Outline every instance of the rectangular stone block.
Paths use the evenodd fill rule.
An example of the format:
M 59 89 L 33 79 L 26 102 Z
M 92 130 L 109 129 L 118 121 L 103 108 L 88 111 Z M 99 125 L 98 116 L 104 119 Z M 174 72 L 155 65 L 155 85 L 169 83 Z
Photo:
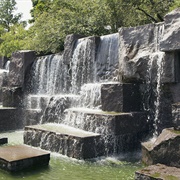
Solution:
M 134 133 L 143 132 L 148 130 L 148 126 L 146 113 L 142 112 L 122 113 L 110 112 L 106 112 L 101 110 L 97 110 L 76 108 L 72 108 L 67 110 L 66 118 L 70 120 L 69 123 L 65 119 L 64 123 L 77 128 L 83 129 L 83 130 L 97 133 L 107 135 L 121 135 L 130 133 Z
M 158 164 L 154 165 L 146 167 L 143 169 L 135 172 L 135 180 L 179 180 L 180 178 L 180 170 L 179 168 L 171 167 L 161 164 Z
M 7 108 L 4 107 L 0 108 L 0 131 L 6 131 L 19 129 L 23 128 L 23 122 L 22 122 L 23 120 L 22 113 L 20 109 L 12 108 Z
M 8 146 L 0 147 L 0 168 L 4 169 L 11 172 L 19 171 L 27 168 L 34 167 L 41 167 L 49 164 L 50 157 L 50 153 L 43 151 L 44 150 L 34 149 L 34 148 L 23 145 L 18 145 L 14 146 Z
M 41 125 L 31 126 L 27 126 L 25 127 L 24 136 L 24 143 L 32 146 L 39 147 L 43 149 L 48 150 L 55 152 L 75 158 L 79 159 L 83 159 L 94 158 L 100 155 L 101 150 L 99 142 L 100 138 L 100 135 L 96 133 L 88 132 L 78 129 L 70 127 L 60 124 L 43 124 Z
M 12 54 L 11 62 L 9 68 L 9 86 L 18 87 L 23 87 L 25 78 L 25 75 L 27 70 L 32 64 L 35 59 L 35 52 L 33 51 L 19 51 Z
M 2 145 L 8 143 L 8 138 L 0 138 L 0 145 Z
M 113 84 L 102 84 L 101 90 L 101 94 L 102 110 L 105 111 L 125 112 L 140 111 L 141 109 L 141 97 L 138 84 L 130 84 L 126 83 L 121 84 L 119 83 L 115 83 Z

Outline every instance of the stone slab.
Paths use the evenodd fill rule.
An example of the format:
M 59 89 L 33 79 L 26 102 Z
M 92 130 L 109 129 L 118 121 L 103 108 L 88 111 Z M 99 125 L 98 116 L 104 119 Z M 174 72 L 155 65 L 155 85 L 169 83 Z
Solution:
M 61 124 L 49 123 L 50 124 L 46 124 L 31 126 L 27 126 L 25 127 L 24 136 L 24 143 L 30 145 L 55 152 L 57 152 L 64 155 L 78 159 L 85 159 L 97 157 L 101 151 L 100 147 L 100 144 L 95 142 L 100 142 L 100 135 L 96 133 L 88 132 L 78 129 L 66 126 Z
M 180 168 L 180 148 L 179 144 L 180 140 L 180 132 L 179 130 L 175 130 L 172 128 L 168 128 L 170 129 L 164 129 L 160 135 L 159 135 L 155 141 L 150 141 L 142 143 L 142 160 L 144 164 L 150 165 L 159 163 L 164 164 L 168 166 L 174 166 Z
M 121 113 L 114 112 L 110 112 L 99 110 L 84 108 L 71 108 L 67 110 L 66 118 L 64 122 L 71 126 L 82 129 L 86 131 L 88 131 L 101 134 L 110 135 L 121 135 L 130 133 L 134 133 L 143 132 L 148 130 L 148 125 L 147 120 L 146 113 L 142 112 Z M 69 123 L 68 121 L 69 118 Z
M 8 143 L 8 138 L 0 138 L 0 145 L 2 145 Z
M 40 167 L 43 165 L 48 165 L 50 158 L 50 153 L 46 152 L 42 150 L 34 149 L 34 148 L 23 145 L 16 145 L 14 146 L 8 146 L 0 147 L 0 168 L 4 169 L 8 171 L 20 171 L 20 170 L 35 166 Z
M 146 167 L 143 169 L 135 172 L 135 180 L 179 180 L 180 178 L 180 169 L 175 167 L 169 167 L 162 164 L 158 164 L 154 165 Z

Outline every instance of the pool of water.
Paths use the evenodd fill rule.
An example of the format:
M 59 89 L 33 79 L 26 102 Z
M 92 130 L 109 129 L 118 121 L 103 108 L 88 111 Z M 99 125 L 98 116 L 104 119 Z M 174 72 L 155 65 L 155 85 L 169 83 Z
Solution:
M 115 157 L 107 157 L 96 159 L 89 161 L 78 160 L 60 155 L 56 153 L 51 153 L 51 157 L 50 162 L 48 167 L 41 167 L 34 169 L 30 169 L 16 173 L 10 173 L 0 169 L 0 179 L 10 180 L 15 179 L 39 180 L 133 180 L 135 171 L 142 168 L 142 166 L 139 160 L 140 158 L 140 153 L 137 152 L 135 153 L 119 155 Z M 23 131 L 15 131 L 17 132 L 0 133 L 0 137 L 8 137 L 9 144 L 13 145 L 14 144 L 23 144 Z

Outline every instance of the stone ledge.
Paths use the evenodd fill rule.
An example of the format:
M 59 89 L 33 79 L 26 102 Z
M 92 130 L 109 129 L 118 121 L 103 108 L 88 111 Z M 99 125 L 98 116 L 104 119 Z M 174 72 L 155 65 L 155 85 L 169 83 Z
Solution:
M 114 112 L 110 112 L 99 110 L 84 108 L 71 108 L 67 110 L 67 112 L 66 116 L 71 120 L 68 125 L 85 130 L 85 131 L 89 131 L 101 134 L 110 135 L 119 135 L 128 133 L 132 133 L 143 132 L 148 130 L 148 124 L 146 120 L 147 120 L 146 113 L 142 112 L 121 113 Z M 66 123 L 66 120 L 63 122 Z
M 135 180 L 179 180 L 180 178 L 180 170 L 179 168 L 171 167 L 166 166 L 162 164 L 158 164 L 150 166 L 149 166 L 141 170 L 135 172 Z
M 20 170 L 36 166 L 40 167 L 43 165 L 48 165 L 50 158 L 50 153 L 30 147 L 23 145 L 17 145 L 13 146 L 8 146 L 0 147 L 0 168 L 4 169 L 8 171 L 14 172 L 15 171 L 20 171 Z
M 85 159 L 94 158 L 100 155 L 101 150 L 99 142 L 100 142 L 100 135 L 94 133 L 88 132 L 60 124 L 54 124 L 50 123 L 48 124 L 39 125 L 33 126 L 27 126 L 25 127 L 24 136 L 24 143 L 30 145 L 54 152 L 60 153 L 61 154 L 78 159 Z

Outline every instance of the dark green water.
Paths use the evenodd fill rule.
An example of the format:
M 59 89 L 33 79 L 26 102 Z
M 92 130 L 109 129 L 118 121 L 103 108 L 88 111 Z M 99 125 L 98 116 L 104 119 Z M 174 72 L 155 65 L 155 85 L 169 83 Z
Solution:
M 135 171 L 142 168 L 142 165 L 138 161 L 139 153 L 122 155 L 117 157 L 109 157 L 98 159 L 91 161 L 81 161 L 66 157 L 60 155 L 56 153 L 51 153 L 51 157 L 50 162 L 48 167 L 42 167 L 34 169 L 29 169 L 25 171 L 17 173 L 12 174 L 2 170 L 0 170 L 0 179 L 10 180 L 15 179 L 39 180 L 133 180 Z M 0 134 L 0 137 L 9 137 L 9 144 L 22 144 L 23 140 L 22 141 L 23 131 L 16 131 L 16 132 Z M 130 159 L 126 162 L 125 159 Z

